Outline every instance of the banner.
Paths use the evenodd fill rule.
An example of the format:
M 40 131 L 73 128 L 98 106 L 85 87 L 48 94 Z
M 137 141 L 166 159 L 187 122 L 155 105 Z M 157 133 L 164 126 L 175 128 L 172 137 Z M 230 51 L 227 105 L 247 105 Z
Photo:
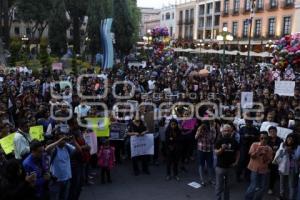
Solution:
M 43 126 L 32 126 L 34 127 L 30 127 L 29 133 L 31 137 L 32 140 L 37 139 L 35 140 L 42 141 L 44 140 L 44 135 Z
M 263 122 L 260 128 L 260 132 L 265 131 L 269 132 L 268 131 L 268 129 L 272 126 L 273 126 L 277 127 L 278 125 L 278 124 L 274 122 L 270 122 L 264 121 L 266 122 Z
M 277 94 L 281 96 L 294 96 L 295 85 L 295 81 L 275 81 L 275 89 L 274 93 Z
M 63 70 L 63 64 L 61 63 L 52 63 L 52 70 Z
M 84 119 L 88 121 L 88 127 L 92 129 L 93 130 L 97 137 L 109 137 L 110 133 L 109 135 L 110 123 L 110 119 L 106 117 L 103 118 L 86 118 Z
M 253 92 L 242 92 L 241 95 L 241 106 L 243 109 L 252 108 L 253 106 Z
M 110 140 L 124 140 L 125 135 L 127 126 L 126 123 L 112 123 L 110 129 Z
M 0 140 L 0 144 L 6 155 L 12 153 L 14 150 L 14 139 L 15 133 L 11 133 L 13 134 L 10 134 L 7 136 L 1 139 Z
M 131 157 L 134 157 L 144 155 L 154 155 L 154 138 L 153 134 L 146 134 L 143 136 L 131 136 L 130 140 L 131 146 Z

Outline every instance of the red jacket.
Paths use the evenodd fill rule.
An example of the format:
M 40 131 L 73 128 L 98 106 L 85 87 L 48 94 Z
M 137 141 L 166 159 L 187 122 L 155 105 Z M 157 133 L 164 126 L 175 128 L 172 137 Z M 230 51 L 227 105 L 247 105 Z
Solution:
M 98 154 L 98 165 L 101 167 L 109 167 L 107 168 L 112 169 L 114 167 L 115 161 L 115 149 L 114 147 L 110 147 L 107 149 L 106 149 L 102 146 L 101 146 L 99 151 Z M 108 155 L 107 155 L 106 154 L 105 150 L 109 150 Z M 106 161 L 106 156 L 107 156 L 107 159 Z

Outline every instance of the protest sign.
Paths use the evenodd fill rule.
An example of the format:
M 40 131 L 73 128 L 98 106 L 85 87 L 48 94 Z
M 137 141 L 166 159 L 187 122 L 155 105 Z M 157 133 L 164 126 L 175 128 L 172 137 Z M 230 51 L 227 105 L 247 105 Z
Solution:
M 91 155 L 96 154 L 98 149 L 97 138 L 96 134 L 93 132 L 88 132 L 84 134 L 83 137 L 87 145 L 88 144 L 90 148 L 90 153 Z
M 29 133 L 31 137 L 32 140 L 35 139 L 39 141 L 43 141 L 44 139 L 43 126 L 32 126 L 34 127 L 30 127 Z
M 275 89 L 274 93 L 277 94 L 281 96 L 294 96 L 295 85 L 295 81 L 275 81 Z
M 131 146 L 131 157 L 134 157 L 144 155 L 154 155 L 154 138 L 153 134 L 147 134 L 143 136 L 131 136 L 130 140 Z
M 61 63 L 53 63 L 52 66 L 52 70 L 62 70 L 63 68 L 63 64 Z
M 110 129 L 110 140 L 124 140 L 125 135 L 127 126 L 126 123 L 112 123 Z
M 10 134 L 7 136 L 1 139 L 0 140 L 0 144 L 3 150 L 6 155 L 12 153 L 14 150 L 14 139 L 15 133 L 11 133 L 13 134 Z
M 287 136 L 293 132 L 293 130 L 286 128 L 281 127 L 277 127 L 277 136 L 279 137 L 283 140 L 285 140 Z
M 260 132 L 264 131 L 268 131 L 268 129 L 272 126 L 278 127 L 277 126 L 279 125 L 277 123 L 273 122 L 269 122 L 265 121 L 267 122 L 263 122 L 260 128 Z
M 131 108 L 129 109 L 133 108 L 133 111 L 137 111 L 139 106 L 139 105 L 138 101 L 132 100 L 127 100 L 127 103 L 131 105 Z
M 253 92 L 242 92 L 241 95 L 241 105 L 243 109 L 252 108 L 253 106 Z
M 188 184 L 190 186 L 196 189 L 200 188 L 201 186 L 202 185 L 196 182 L 192 182 Z
M 106 117 L 102 118 L 86 118 L 86 119 L 88 123 L 88 127 L 90 128 L 96 133 L 97 137 L 109 137 L 109 131 L 110 123 L 110 119 Z

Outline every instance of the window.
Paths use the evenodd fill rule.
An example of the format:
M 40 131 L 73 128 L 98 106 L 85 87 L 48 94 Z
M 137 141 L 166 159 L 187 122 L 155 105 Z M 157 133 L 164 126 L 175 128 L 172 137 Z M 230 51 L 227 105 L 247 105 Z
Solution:
M 275 36 L 275 18 L 271 18 L 267 21 L 269 21 L 268 28 L 268 34 L 270 37 Z
M 223 27 L 228 27 L 228 23 L 226 22 L 224 22 L 222 27 L 225 28 Z
M 263 0 L 257 0 L 257 6 L 256 4 L 257 9 L 262 9 L 263 7 Z
M 287 35 L 290 34 L 291 24 L 291 17 L 284 17 L 283 20 L 283 35 Z
M 199 5 L 199 15 L 204 15 L 205 11 L 205 5 Z
M 189 17 L 189 10 L 186 10 L 185 13 L 185 19 L 187 20 Z
M 243 37 L 247 37 L 248 35 L 248 27 L 249 23 L 248 20 L 245 20 L 243 23 Z
M 217 2 L 215 2 L 215 13 L 221 12 L 220 11 L 220 6 L 221 8 L 220 1 Z
M 238 0 L 234 0 L 233 4 L 233 8 L 234 12 L 238 12 L 239 10 L 240 5 L 239 4 L 240 1 Z
M 162 20 L 164 20 L 164 13 L 162 16 Z
M 285 0 L 285 4 L 288 5 L 290 5 L 294 3 L 293 1 L 295 0 Z
M 171 16 L 170 17 L 170 13 L 166 13 L 166 17 L 165 15 L 166 20 L 169 20 Z
M 233 22 L 232 25 L 232 34 L 233 36 L 237 36 L 238 26 L 238 22 Z
M 213 4 L 212 3 L 208 3 L 207 6 L 207 14 L 212 14 L 213 10 Z
M 204 27 L 204 18 L 202 17 L 200 18 L 199 19 L 199 26 L 200 28 Z
M 262 20 L 259 19 L 255 20 L 255 37 L 260 37 L 261 33 L 262 26 L 261 21 Z
M 273 8 L 277 6 L 277 1 L 275 0 L 270 0 L 270 7 Z
M 173 27 L 170 27 L 170 35 L 172 38 L 173 34 Z
M 228 13 L 229 9 L 229 0 L 224 0 L 224 13 Z
M 246 0 L 245 3 L 245 11 L 250 11 L 251 7 L 251 1 L 250 0 Z
M 215 17 L 215 22 L 214 26 L 219 26 L 220 22 L 220 16 L 218 15 L 216 16 Z
M 172 19 L 174 19 L 174 13 L 172 13 Z
M 208 15 L 206 23 L 206 27 L 211 27 L 212 25 L 212 18 L 213 17 L 209 16 Z
M 30 35 L 31 33 L 31 32 L 30 28 L 26 28 L 26 35 Z
M 190 19 L 194 19 L 194 9 L 191 9 L 190 12 Z
M 19 27 L 15 27 L 14 30 L 15 35 L 20 35 L 20 28 Z

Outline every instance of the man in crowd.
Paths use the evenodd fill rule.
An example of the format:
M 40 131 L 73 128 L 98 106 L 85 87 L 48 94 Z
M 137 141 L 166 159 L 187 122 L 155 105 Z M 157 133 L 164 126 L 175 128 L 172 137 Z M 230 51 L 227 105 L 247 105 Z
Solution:
M 23 160 L 29 155 L 30 151 L 30 144 L 31 138 L 29 134 L 29 121 L 21 119 L 19 123 L 20 125 L 19 129 L 18 130 L 15 134 L 14 139 L 14 150 L 15 158 L 19 160 Z

